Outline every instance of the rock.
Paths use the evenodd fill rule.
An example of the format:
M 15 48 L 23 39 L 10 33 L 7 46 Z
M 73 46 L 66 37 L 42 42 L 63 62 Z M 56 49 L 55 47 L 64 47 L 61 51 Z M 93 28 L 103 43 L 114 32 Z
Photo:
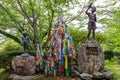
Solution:
M 20 56 L 16 56 L 13 62 L 12 61 L 12 66 L 15 73 L 19 75 L 29 75 L 27 76 L 35 74 L 35 57 L 33 56 L 24 57 Z
M 112 72 L 108 71 L 109 72 L 103 72 L 103 74 L 105 78 L 106 79 L 113 80 L 113 78 L 114 74 Z
M 29 76 L 23 76 L 14 74 L 10 74 L 9 79 L 10 80 L 45 80 L 45 77 L 43 75 L 37 74 L 39 75 Z
M 78 60 L 78 66 L 80 73 L 89 73 L 90 74 L 96 72 L 103 72 L 104 70 L 104 56 L 102 48 L 99 44 L 95 44 L 97 43 L 93 40 L 91 41 L 87 40 L 85 44 L 84 42 L 80 47 L 79 49 Z
M 85 73 L 81 73 L 83 74 L 80 74 L 81 79 L 86 80 L 92 80 L 93 76 L 89 74 Z
M 93 78 L 96 80 L 98 79 L 101 80 L 105 77 L 104 76 L 102 73 L 98 72 L 94 72 L 93 74 Z
M 78 77 L 78 75 L 76 75 L 76 74 L 72 72 L 71 75 L 73 77 Z
M 81 78 L 75 78 L 75 80 L 81 80 Z
M 73 78 L 75 79 L 71 79 L 74 80 L 82 80 L 79 78 Z
M 80 71 L 72 70 L 71 76 L 74 77 L 79 77 L 80 73 L 78 72 Z
M 75 79 L 70 79 L 73 80 L 77 80 Z
M 78 65 L 73 65 L 72 68 L 72 70 L 74 70 L 78 71 Z

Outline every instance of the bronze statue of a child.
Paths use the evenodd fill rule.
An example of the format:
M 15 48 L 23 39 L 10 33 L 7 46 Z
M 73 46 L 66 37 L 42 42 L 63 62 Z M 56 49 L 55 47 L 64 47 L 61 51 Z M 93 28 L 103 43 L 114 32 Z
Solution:
M 28 48 L 30 44 L 29 43 L 30 39 L 27 34 L 26 32 L 22 32 L 23 37 L 22 38 L 21 43 L 24 49 L 24 54 L 22 54 L 22 56 L 26 56 L 24 57 L 29 56 L 28 52 Z
M 96 23 L 94 23 L 98 20 L 96 20 L 96 16 L 95 11 L 96 13 L 96 7 L 92 7 L 92 2 L 88 7 L 87 11 L 86 9 L 86 14 L 87 14 L 89 18 L 88 27 L 88 33 L 87 38 L 88 40 L 91 33 L 92 30 L 92 35 L 93 39 L 95 39 L 95 35 Z M 89 9 L 91 9 L 91 12 L 88 12 Z

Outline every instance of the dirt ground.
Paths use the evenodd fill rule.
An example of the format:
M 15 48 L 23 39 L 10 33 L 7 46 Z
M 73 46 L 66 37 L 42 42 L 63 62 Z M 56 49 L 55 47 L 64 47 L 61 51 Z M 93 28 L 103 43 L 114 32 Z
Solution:
M 68 77 L 56 76 L 54 77 L 47 77 L 44 79 L 49 80 L 75 80 L 77 79 L 70 76 Z

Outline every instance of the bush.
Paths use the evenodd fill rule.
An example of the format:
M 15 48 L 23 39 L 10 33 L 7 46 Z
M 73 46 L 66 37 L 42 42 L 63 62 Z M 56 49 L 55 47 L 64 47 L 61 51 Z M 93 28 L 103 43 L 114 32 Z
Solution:
M 114 56 L 114 52 L 112 51 L 104 51 L 105 57 L 106 60 L 110 60 L 111 62 L 111 60 Z
M 6 68 L 4 69 L 9 70 L 11 67 L 11 62 L 14 56 L 19 55 L 17 54 L 21 54 L 21 52 L 15 51 L 7 51 L 5 52 L 1 52 L 0 55 L 0 68 Z
M 7 41 L 1 46 L 0 51 L 0 52 L 11 51 L 17 50 L 18 51 L 23 51 L 22 46 L 14 41 L 13 40 L 9 40 Z
M 0 69 L 0 78 L 4 75 L 5 71 L 5 69 L 1 68 Z M 2 80 L 2 79 L 1 78 L 1 80 Z
M 114 52 L 114 55 L 118 58 L 116 59 L 120 60 L 120 52 Z

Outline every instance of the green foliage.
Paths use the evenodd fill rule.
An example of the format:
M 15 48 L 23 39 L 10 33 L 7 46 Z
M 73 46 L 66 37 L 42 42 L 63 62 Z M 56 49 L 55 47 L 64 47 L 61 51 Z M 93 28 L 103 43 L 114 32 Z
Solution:
M 105 57 L 106 60 L 110 60 L 111 62 L 111 60 L 114 56 L 114 52 L 112 51 L 104 51 Z
M 120 52 L 116 52 L 118 51 L 114 52 L 114 55 L 118 58 L 116 59 L 120 60 Z
M 111 17 L 107 18 L 107 20 L 105 20 L 105 21 L 107 25 L 107 30 L 106 28 L 107 32 L 107 36 L 106 34 L 107 38 L 105 43 L 106 47 L 105 46 L 106 50 L 112 50 L 116 52 L 120 52 L 120 36 L 119 38 L 120 34 L 120 21 L 119 23 L 120 19 L 120 7 L 116 8 L 115 7 L 112 11 L 111 9 L 111 13 L 109 13 Z
M 72 36 L 74 43 L 75 48 L 79 48 L 78 45 L 79 47 L 81 43 L 85 42 L 86 38 L 86 32 L 84 31 L 79 31 L 79 29 L 75 28 L 70 28 L 68 29 L 69 31 L 71 36 Z
M 5 69 L 1 68 L 0 69 L 0 78 L 2 78 L 5 72 Z M 0 79 L 0 80 L 4 80 L 5 79 Z
M 51 34 L 51 30 L 54 25 L 54 24 L 58 18 L 58 17 L 60 14 L 63 15 L 63 18 L 66 23 L 67 24 L 71 24 L 71 22 L 75 20 L 79 22 L 80 23 L 80 27 L 84 25 L 87 22 L 83 20 L 87 17 L 86 16 L 84 13 L 87 5 L 93 1 L 89 0 L 81 1 L 79 0 L 2 0 L 0 4 L 0 26 L 0 33 L 14 40 L 20 44 L 21 34 L 23 30 L 27 32 L 31 40 L 31 44 L 32 49 L 34 47 L 33 45 L 37 43 L 43 44 L 41 45 L 44 47 L 46 47 L 47 43 L 48 43 L 50 34 Z M 79 11 L 76 11 L 77 15 L 76 13 L 75 15 L 70 11 L 77 7 L 77 8 L 79 7 L 81 8 L 77 10 Z M 5 31 L 9 29 L 10 31 L 7 32 Z M 62 8 L 62 13 L 61 11 Z M 96 2 L 95 0 L 94 2 Z M 102 10 L 101 12 L 103 12 Z
M 2 47 L 1 45 L 0 52 L 11 51 L 15 51 L 13 50 L 19 51 L 23 51 L 22 46 L 14 41 L 10 39 L 8 39 L 4 44 Z
M 0 34 L 2 34 L 12 39 L 18 43 L 20 43 L 21 35 L 21 33 L 23 30 L 27 32 L 31 40 L 32 48 L 34 47 L 34 44 L 38 43 L 42 44 L 43 48 L 46 47 L 47 43 L 48 43 L 52 28 L 58 17 L 61 12 L 60 12 L 61 10 L 60 9 L 62 8 L 62 14 L 64 19 L 67 24 L 71 24 L 72 21 L 78 21 L 79 25 L 79 27 L 84 27 L 85 23 L 86 25 L 86 20 L 87 15 L 84 14 L 85 11 L 89 3 L 93 2 L 94 1 L 94 3 L 100 0 L 87 0 L 82 1 L 78 0 L 43 0 L 45 1 L 41 0 L 2 0 L 0 3 Z M 113 25 L 112 26 L 113 29 L 115 25 L 119 26 L 119 10 L 117 13 L 116 9 L 113 11 L 110 10 L 112 9 L 108 9 L 108 6 L 113 6 L 118 2 L 116 1 L 112 1 L 104 0 L 107 4 L 103 5 L 105 6 L 100 6 L 96 4 L 94 5 L 96 6 L 98 10 L 97 9 L 98 22 L 102 24 L 111 25 L 109 26 Z M 111 13 L 115 14 L 115 19 L 111 19 L 110 17 L 109 21 L 106 17 L 100 17 L 104 15 L 106 16 L 110 16 L 111 18 Z M 81 8 L 79 10 L 78 8 L 77 14 L 73 14 L 74 10 L 71 14 L 70 11 L 77 7 L 76 6 Z M 84 39 L 83 38 L 81 42 L 84 41 L 85 38 Z M 115 21 L 115 20 L 117 20 L 117 25 Z M 81 39 L 81 37 L 83 35 L 79 35 Z M 8 30 L 9 28 L 9 31 L 5 31 Z M 98 37 L 98 38 L 102 38 L 100 37 Z M 110 22 L 111 24 L 109 24 Z M 83 36 L 85 37 L 87 36 Z M 97 38 L 96 36 L 96 40 Z M 107 14 L 108 13 L 110 14 Z
M 0 68 L 6 68 L 4 69 L 9 70 L 11 67 L 11 62 L 14 56 L 15 58 L 16 55 L 20 55 L 21 53 L 22 52 L 14 51 L 9 51 L 5 52 L 1 52 L 0 55 Z
M 71 36 L 72 36 L 74 44 L 76 51 L 77 54 L 79 51 L 79 47 L 83 42 L 84 44 L 87 38 L 87 31 L 82 31 L 78 28 L 73 28 L 69 27 L 68 31 L 69 30 Z M 106 35 L 105 37 L 104 33 L 96 32 L 96 38 L 95 38 L 97 43 L 100 44 L 104 43 L 106 39 Z
M 68 6 L 70 2 L 71 4 L 73 0 L 55 0 L 22 0 L 2 0 L 0 4 L 0 26 L 0 34 L 4 34 L 3 35 L 12 39 L 18 43 L 20 43 L 21 35 L 22 31 L 26 31 L 28 34 L 31 40 L 31 46 L 34 50 L 34 44 L 40 43 L 41 44 L 45 47 L 47 45 L 51 31 L 53 24 L 57 19 L 59 15 L 60 11 L 60 7 L 64 8 L 68 8 Z M 5 31 L 9 29 L 9 31 Z M 66 9 L 68 10 L 70 9 Z M 71 5 L 72 7 L 72 4 Z
M 114 80 L 120 80 L 120 66 L 117 61 L 110 61 L 106 60 L 105 63 L 105 69 L 112 71 L 114 74 Z

